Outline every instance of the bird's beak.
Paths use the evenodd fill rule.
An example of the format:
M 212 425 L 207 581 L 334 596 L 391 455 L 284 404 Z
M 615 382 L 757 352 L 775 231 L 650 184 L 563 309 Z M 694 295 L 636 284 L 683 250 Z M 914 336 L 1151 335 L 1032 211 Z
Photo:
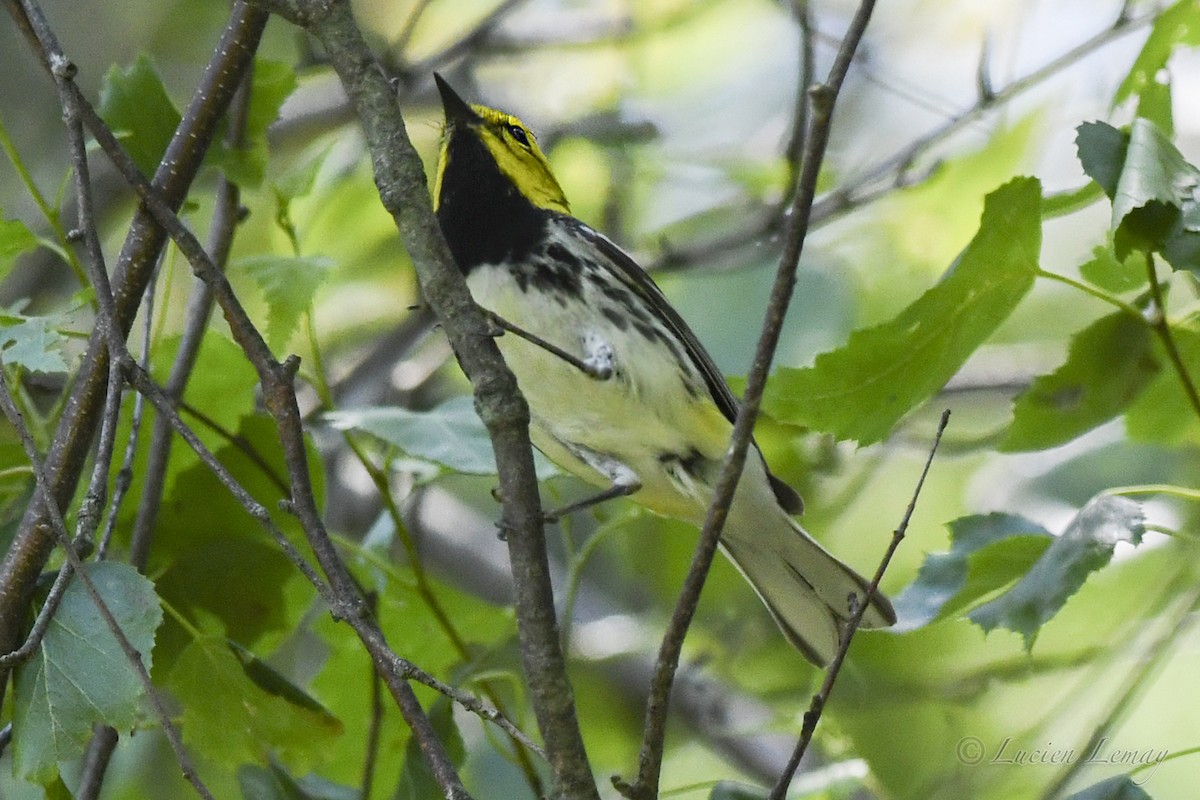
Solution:
M 436 71 L 433 76 L 441 97 L 447 124 L 451 126 L 458 123 L 476 124 L 481 121 L 479 116 L 450 86 Z

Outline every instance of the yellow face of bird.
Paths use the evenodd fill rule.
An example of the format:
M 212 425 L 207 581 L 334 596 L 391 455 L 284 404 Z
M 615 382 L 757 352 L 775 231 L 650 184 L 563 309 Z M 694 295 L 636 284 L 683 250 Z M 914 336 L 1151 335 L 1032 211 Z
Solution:
M 474 118 L 468 118 L 461 114 L 448 119 L 440 153 L 434 192 L 435 204 L 440 202 L 442 183 L 449 157 L 451 140 L 454 135 L 473 134 L 486 148 L 503 174 L 513 183 L 520 193 L 537 207 L 566 214 L 570 213 L 569 204 L 551 170 L 548 160 L 539 147 L 533 133 L 516 116 L 480 105 L 470 105 Z M 460 130 L 460 126 L 466 126 L 470 131 Z

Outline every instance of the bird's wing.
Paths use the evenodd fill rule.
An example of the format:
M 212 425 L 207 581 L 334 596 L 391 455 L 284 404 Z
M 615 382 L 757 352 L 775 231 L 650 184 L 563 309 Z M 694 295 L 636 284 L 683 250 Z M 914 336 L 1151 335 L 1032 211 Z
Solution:
M 608 238 L 573 218 L 563 217 L 571 222 L 575 232 L 605 256 L 622 283 L 648 304 L 657 318 L 662 320 L 683 345 L 692 362 L 703 378 L 714 403 L 731 423 L 735 423 L 739 404 L 713 360 L 691 329 L 669 302 L 645 270 L 630 256 Z M 797 514 L 803 511 L 803 501 L 795 489 L 768 472 L 774 494 L 779 503 L 788 513 Z

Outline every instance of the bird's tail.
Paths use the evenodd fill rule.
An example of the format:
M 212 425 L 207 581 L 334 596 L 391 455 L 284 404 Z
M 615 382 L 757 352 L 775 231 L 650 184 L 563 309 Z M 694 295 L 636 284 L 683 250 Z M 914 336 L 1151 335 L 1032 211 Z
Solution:
M 745 506 L 735 502 L 721 543 L 726 553 L 759 594 L 787 638 L 805 657 L 818 666 L 826 666 L 836 653 L 843 624 L 853 616 L 852 595 L 861 601 L 869 585 L 868 581 L 813 540 L 799 524 L 780 509 L 774 509 L 752 520 L 737 512 L 745 510 Z M 861 628 L 887 628 L 897 620 L 889 599 L 877 592 L 863 616 Z

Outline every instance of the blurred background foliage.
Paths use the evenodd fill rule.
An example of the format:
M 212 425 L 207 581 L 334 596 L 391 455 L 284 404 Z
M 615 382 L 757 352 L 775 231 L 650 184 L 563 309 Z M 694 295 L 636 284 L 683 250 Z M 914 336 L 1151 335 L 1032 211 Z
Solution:
M 1113 255 L 1111 205 L 1082 169 L 1074 141 L 1080 123 L 1150 118 L 1194 162 L 1200 142 L 1200 4 L 1179 2 L 1156 24 L 1156 4 L 1057 0 L 880 3 L 841 98 L 817 210 L 776 365 L 804 369 L 862 328 L 888 322 L 938 284 L 979 230 L 985 197 L 1017 175 L 1037 175 L 1045 200 L 1024 210 L 1040 232 L 1040 269 L 1094 287 L 1093 293 L 1042 275 L 946 385 L 869 447 L 804 419 L 805 395 L 788 395 L 797 374 L 781 370 L 757 436 L 776 472 L 803 490 L 807 527 L 835 552 L 869 574 L 904 513 L 943 407 L 954 417 L 884 589 L 937 612 L 858 639 L 794 795 L 837 798 L 1050 798 L 1129 772 L 1153 798 L 1192 797 L 1196 767 L 1195 669 L 1196 502 L 1200 421 L 1149 327 L 1105 338 L 1078 367 L 1080 392 L 1118 371 L 1127 347 L 1142 347 L 1158 367 L 1107 407 L 1060 436 L 1063 414 L 1029 422 L 1024 443 L 1011 432 L 1014 398 L 1067 360 L 1075 335 L 1115 310 L 1097 292 L 1152 317 L 1143 262 Z M 328 518 L 397 651 L 437 676 L 500 701 L 526 730 L 534 729 L 524 698 L 485 448 L 460 397 L 467 389 L 439 336 L 427 336 L 413 269 L 376 194 L 365 149 L 337 83 L 312 42 L 275 19 L 260 50 L 259 91 L 283 105 L 251 157 L 214 160 L 184 209 L 195 231 L 208 229 L 218 164 L 242 174 L 244 217 L 228 273 L 278 353 L 297 352 Z M 801 53 L 801 5 L 769 1 L 361 0 L 355 14 L 398 86 L 409 134 L 432 170 L 441 117 L 429 73 L 438 68 L 465 97 L 516 112 L 537 132 L 577 215 L 638 255 L 734 382 L 749 366 L 779 249 L 780 205 L 789 192 Z M 177 700 L 185 736 L 217 797 L 348 797 L 361 780 L 371 705 L 369 661 L 191 454 L 174 448 L 149 572 L 168 611 L 154 651 L 154 676 Z M 568 521 L 551 537 L 583 727 L 598 776 L 629 773 L 635 763 L 648 665 L 689 560 L 695 531 L 616 502 Z M 770 785 L 821 676 L 792 652 L 733 568 L 716 563 L 690 639 L 663 781 L 664 797 L 741 797 L 721 780 Z M 184 105 L 228 8 L 213 0 L 95 5 L 44 2 L 86 93 L 127 118 L 133 143 L 162 116 L 141 84 L 121 100 L 122 76 L 161 82 L 175 109 Z M 255 378 L 215 316 L 185 401 L 212 421 L 199 432 L 268 507 L 277 501 L 278 443 L 255 408 Z M 1134 484 L 1166 487 L 1140 495 L 1146 524 L 1131 520 L 1076 580 L 1052 578 L 1043 619 L 986 631 L 966 614 L 1006 595 L 1098 494 Z M 0 25 L 0 122 L 33 183 L 57 205 L 68 164 L 53 90 L 12 28 Z M 20 258 L 0 257 L 5 327 L 42 316 L 61 337 L 48 348 L 72 366 L 93 314 L 78 279 L 53 249 L 18 247 Z M 507 739 L 423 692 L 445 730 L 456 729 L 466 783 L 479 799 L 529 796 Z M 122 741 L 103 798 L 164 798 L 188 795 L 161 737 L 150 727 Z M 169 249 L 158 278 L 147 346 L 156 376 L 166 377 L 194 281 L 185 260 Z M 385 702 L 372 797 L 431 797 L 398 715 Z M 1184 364 L 1200 373 L 1195 270 L 1160 265 Z M 31 368 L 21 376 L 35 434 L 46 444 L 65 373 Z M 814 74 L 823 76 L 855 3 L 833 0 L 812 5 Z M 96 158 L 105 250 L 116 253 L 135 200 Z M 14 438 L 0 442 L 4 545 L 31 492 Z M 53 235 L 15 170 L 0 165 L 0 211 L 44 239 Z M 323 709 L 283 700 L 223 640 L 252 653 Z M 962 584 L 934 584 L 928 555 L 962 552 Z M 0 762 L 0 797 L 41 797 L 12 767 L 10 752 Z M 997 221 L 976 268 L 985 275 L 1010 230 Z M 549 504 L 587 490 L 554 476 L 545 489 Z M 1012 540 L 983 527 L 993 513 L 1021 519 Z M 126 547 L 137 503 L 121 509 L 114 548 Z M 66 787 L 78 766 L 59 764 Z

